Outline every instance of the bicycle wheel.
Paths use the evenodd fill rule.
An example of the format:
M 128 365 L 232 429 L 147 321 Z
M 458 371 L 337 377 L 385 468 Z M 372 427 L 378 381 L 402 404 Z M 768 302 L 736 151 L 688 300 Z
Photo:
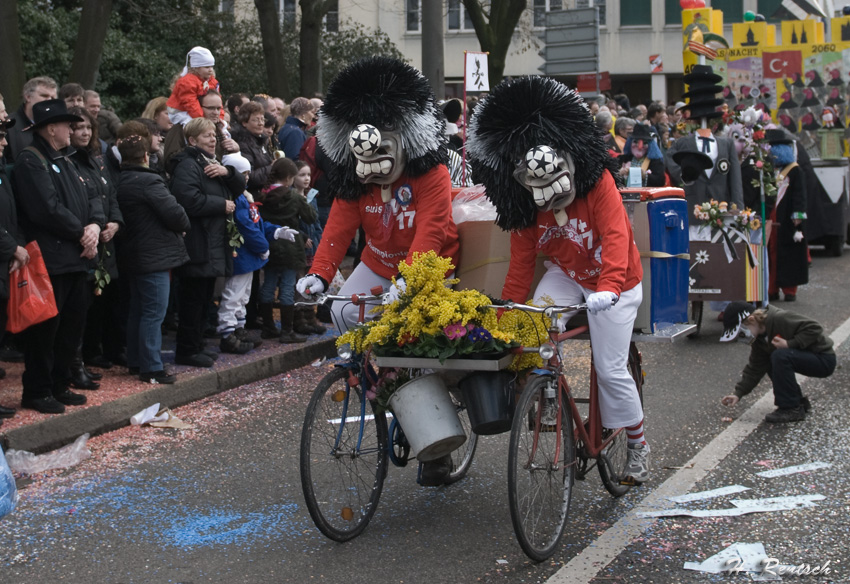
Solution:
M 457 482 L 465 477 L 471 464 L 477 447 L 478 435 L 473 432 L 471 428 L 471 422 L 469 418 L 466 406 L 452 393 L 452 401 L 456 405 L 459 418 L 464 431 L 467 437 L 466 442 L 459 448 L 451 453 L 452 463 L 452 470 L 448 476 L 443 482 L 447 485 Z
M 321 380 L 314 391 L 306 413 L 301 437 L 300 468 L 302 488 L 309 513 L 319 530 L 330 539 L 341 542 L 354 538 L 364 530 L 375 512 L 380 497 L 387 468 L 387 428 L 385 414 L 374 414 L 368 403 L 364 404 L 361 388 L 352 388 L 347 384 L 348 370 L 335 369 Z M 362 436 L 360 431 L 361 411 L 372 415 L 365 415 Z
M 620 483 L 624 477 L 628 461 L 628 441 L 625 429 L 614 430 L 603 428 L 602 439 L 607 439 L 614 431 L 619 433 L 602 452 L 597 464 L 602 482 L 607 491 L 614 497 L 619 497 L 628 492 L 632 485 Z M 642 393 L 643 377 L 641 366 L 641 356 L 635 344 L 631 343 L 629 351 L 628 366 L 629 372 L 635 382 L 641 405 L 643 405 L 643 397 Z
M 557 380 L 549 377 L 539 377 L 529 381 L 516 407 L 510 438 L 508 478 L 509 505 L 515 534 L 523 550 L 530 559 L 539 562 L 551 557 L 562 537 L 568 516 L 574 482 L 576 454 L 572 421 L 565 396 L 561 410 L 561 432 L 557 433 L 555 424 L 544 424 L 557 414 L 557 398 L 546 397 L 547 388 L 557 389 Z M 555 458 L 559 446 L 559 455 Z

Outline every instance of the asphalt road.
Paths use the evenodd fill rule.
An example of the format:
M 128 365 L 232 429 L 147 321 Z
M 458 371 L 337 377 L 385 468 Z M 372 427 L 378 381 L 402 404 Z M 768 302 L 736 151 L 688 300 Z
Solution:
M 721 326 L 708 311 L 700 337 L 673 345 L 643 344 L 647 435 L 653 447 L 651 482 L 615 501 L 603 488 L 596 473 L 576 485 L 567 534 L 555 558 L 538 565 L 527 560 L 515 540 L 507 507 L 507 435 L 482 438 L 468 478 L 450 487 L 424 488 L 415 484 L 415 466 L 390 469 L 378 511 L 363 536 L 342 545 L 325 539 L 313 525 L 302 499 L 298 471 L 298 445 L 303 412 L 314 384 L 332 366 L 310 367 L 224 393 L 175 411 L 193 430 L 127 428 L 91 439 L 92 457 L 73 467 L 21 479 L 21 504 L 13 515 L 0 522 L 0 581 L 14 583 L 79 582 L 293 582 L 406 583 L 545 582 L 622 518 L 730 425 L 722 417 L 739 416 L 769 389 L 765 383 L 733 411 L 719 405 L 720 396 L 730 392 L 749 354 L 746 344 L 719 344 Z M 682 570 L 684 561 L 701 561 L 737 541 L 764 543 L 767 550 L 789 564 L 831 560 L 834 570 L 823 582 L 850 582 L 847 511 L 850 491 L 842 479 L 848 475 L 846 418 L 849 376 L 846 367 L 830 379 L 805 386 L 815 405 L 810 420 L 788 427 L 759 426 L 693 490 L 737 484 L 751 487 L 752 497 L 819 493 L 827 497 L 816 508 L 719 519 L 665 519 L 656 521 L 647 532 L 624 547 L 615 560 L 598 574 L 594 582 L 725 582 L 748 577 L 712 576 Z M 801 289 L 793 309 L 816 318 L 831 332 L 850 317 L 850 258 L 816 257 L 809 285 Z M 832 468 L 768 480 L 752 477 L 755 471 L 814 461 L 832 462 Z M 713 500 L 693 508 L 729 506 L 724 500 Z M 579 342 L 575 350 L 577 363 L 587 357 Z M 847 344 L 843 345 L 838 363 L 848 362 Z

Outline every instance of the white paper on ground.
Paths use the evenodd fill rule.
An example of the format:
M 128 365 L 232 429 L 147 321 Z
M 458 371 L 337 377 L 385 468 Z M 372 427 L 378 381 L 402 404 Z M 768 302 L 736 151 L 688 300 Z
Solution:
M 825 497 L 821 495 L 804 495 L 800 496 L 781 497 L 765 499 L 734 500 L 730 501 L 736 507 L 729 509 L 702 509 L 698 510 L 680 509 L 671 509 L 638 513 L 637 516 L 643 518 L 655 518 L 684 516 L 701 517 L 732 517 L 751 513 L 790 510 L 806 507 L 816 506 L 815 501 L 823 500 Z
M 749 490 L 749 488 L 739 485 L 733 485 L 731 486 L 725 487 L 678 496 L 667 497 L 668 500 L 678 503 L 685 503 L 700 500 L 714 498 L 737 493 Z
M 730 566 L 734 566 L 740 558 L 737 548 L 740 543 L 734 543 L 723 550 L 701 562 L 684 562 L 684 569 L 715 574 L 725 573 L 729 571 Z
M 824 500 L 825 496 L 817 494 L 812 495 L 803 495 L 756 499 L 736 499 L 730 500 L 731 504 L 738 508 L 746 509 L 755 507 L 759 508 L 772 507 L 783 509 L 789 509 L 801 507 L 809 507 L 816 506 L 814 502 Z
M 765 478 L 772 478 L 824 468 L 832 467 L 832 463 L 820 462 L 820 461 L 776 469 L 755 473 L 757 476 Z
M 158 415 L 160 408 L 160 404 L 157 403 L 148 407 L 131 417 L 130 421 L 131 425 L 142 425 L 151 422 L 160 422 L 168 419 L 168 413 Z
M 684 569 L 714 574 L 729 573 L 733 570 L 737 573 L 741 572 L 748 572 L 754 581 L 781 581 L 781 577 L 775 574 L 765 574 L 763 570 L 768 556 L 762 543 L 750 543 L 736 542 L 718 553 L 701 562 L 684 562 Z

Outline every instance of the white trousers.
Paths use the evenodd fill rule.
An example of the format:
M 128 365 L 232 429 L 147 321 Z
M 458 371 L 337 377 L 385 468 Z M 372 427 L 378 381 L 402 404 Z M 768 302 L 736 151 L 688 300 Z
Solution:
M 340 295 L 369 294 L 372 287 L 381 286 L 384 291 L 388 290 L 391 285 L 391 280 L 382 277 L 375 273 L 365 264 L 361 262 L 356 267 L 338 293 Z M 338 331 L 342 334 L 358 323 L 360 307 L 354 305 L 349 301 L 334 301 L 331 308 L 333 321 Z M 376 305 L 365 305 L 365 320 L 373 320 L 376 315 L 369 313 Z
M 253 272 L 245 273 L 225 279 L 218 311 L 218 321 L 217 332 L 226 337 L 233 333 L 237 328 L 244 327 L 246 319 L 246 307 L 250 297 L 252 286 Z
M 639 284 L 630 290 L 622 292 L 618 302 L 611 309 L 593 314 L 587 312 L 595 368 L 597 376 L 599 401 L 602 424 L 607 428 L 617 428 L 634 426 L 643 420 L 643 412 L 635 384 L 627 368 L 629 347 L 637 312 L 642 300 L 642 288 Z M 581 303 L 594 291 L 583 287 L 569 277 L 559 266 L 546 262 L 547 270 L 534 293 L 535 304 L 542 303 L 547 296 L 555 305 L 569 305 Z

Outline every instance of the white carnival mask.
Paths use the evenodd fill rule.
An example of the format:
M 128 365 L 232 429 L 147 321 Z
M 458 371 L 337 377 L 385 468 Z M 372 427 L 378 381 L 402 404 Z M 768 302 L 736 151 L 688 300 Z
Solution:
M 516 180 L 532 193 L 535 204 L 543 211 L 566 208 L 575 198 L 575 185 L 572 179 L 574 171 L 574 164 L 569 154 L 562 154 L 547 145 L 539 145 L 528 150 L 523 160 L 518 163 L 514 176 Z
M 348 144 L 357 161 L 355 172 L 362 183 L 389 185 L 398 180 L 404 170 L 405 158 L 400 136 L 397 132 L 387 131 L 383 132 L 373 125 L 367 124 L 360 124 L 350 133 Z

